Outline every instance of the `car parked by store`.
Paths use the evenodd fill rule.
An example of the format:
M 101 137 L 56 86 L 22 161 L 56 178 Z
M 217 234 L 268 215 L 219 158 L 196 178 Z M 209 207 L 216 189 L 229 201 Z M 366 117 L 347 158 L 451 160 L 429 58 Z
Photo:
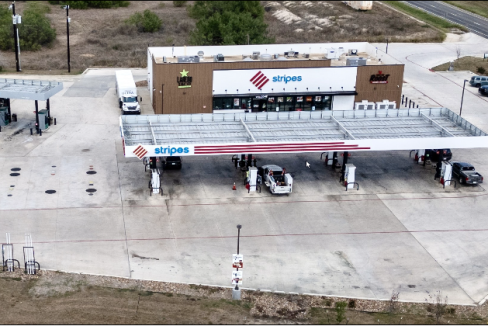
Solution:
M 488 82 L 488 77 L 484 76 L 472 76 L 469 82 L 470 85 L 476 87 L 481 87 L 483 82 Z
M 481 95 L 488 96 L 488 85 L 483 85 L 485 86 L 481 86 L 478 91 Z
M 182 167 L 182 161 L 180 156 L 168 156 L 162 162 L 163 168 L 164 170 L 169 169 L 181 169 Z
M 430 159 L 431 162 L 437 162 L 440 154 L 442 151 L 443 155 L 443 161 L 448 161 L 452 159 L 452 153 L 450 149 L 426 149 L 425 152 L 425 157 L 426 159 Z
M 460 184 L 470 184 L 474 185 L 479 184 L 483 182 L 483 176 L 476 171 L 475 170 L 474 166 L 469 163 L 463 162 L 453 162 L 452 167 L 452 178 L 458 180 Z

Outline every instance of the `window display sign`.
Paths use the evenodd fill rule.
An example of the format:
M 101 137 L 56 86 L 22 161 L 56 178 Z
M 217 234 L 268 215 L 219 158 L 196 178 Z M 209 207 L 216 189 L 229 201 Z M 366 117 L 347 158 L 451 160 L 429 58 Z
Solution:
M 269 103 L 274 103 L 275 102 L 275 98 L 273 97 L 269 97 L 268 100 Z
M 321 100 L 321 96 L 315 96 L 315 100 L 316 102 L 320 102 Z
M 293 97 L 286 97 L 286 102 L 293 102 Z
M 299 102 L 303 102 L 303 96 L 297 96 L 297 97 L 296 101 Z
M 312 96 L 307 96 L 306 98 L 306 102 L 312 102 Z
M 232 274 L 232 285 L 242 285 L 242 271 L 233 271 Z
M 277 101 L 278 103 L 282 103 L 283 101 L 283 97 L 277 97 Z
M 239 269 L 243 268 L 243 255 L 239 254 L 233 254 L 233 262 L 232 267 L 235 268 L 239 268 Z
M 234 106 L 239 106 L 239 98 L 234 98 Z
M 180 72 L 181 76 L 182 77 L 177 77 L 178 88 L 191 88 L 192 78 L 191 76 L 188 76 L 189 71 L 186 71 L 184 68 L 182 72 Z

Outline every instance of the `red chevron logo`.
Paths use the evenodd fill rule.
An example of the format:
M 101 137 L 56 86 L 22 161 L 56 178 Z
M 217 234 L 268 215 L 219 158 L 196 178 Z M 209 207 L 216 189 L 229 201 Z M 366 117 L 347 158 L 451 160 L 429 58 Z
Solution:
M 261 88 L 270 80 L 260 71 L 254 75 L 250 80 L 252 84 L 256 86 L 259 90 L 263 89 Z

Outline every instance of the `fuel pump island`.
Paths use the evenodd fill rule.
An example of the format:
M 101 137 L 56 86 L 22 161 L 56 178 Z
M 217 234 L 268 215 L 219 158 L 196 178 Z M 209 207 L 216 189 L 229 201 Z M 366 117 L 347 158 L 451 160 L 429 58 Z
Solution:
M 425 159 L 425 150 L 435 148 L 488 148 L 488 135 L 468 121 L 446 108 L 436 108 L 426 109 L 412 108 L 410 109 L 308 111 L 241 113 L 120 116 L 120 130 L 125 158 L 148 159 L 152 162 L 150 186 L 152 193 L 162 193 L 160 178 L 162 174 L 155 163 L 158 157 L 225 155 L 231 157 L 235 164 L 249 169 L 249 179 L 250 191 L 255 191 L 259 175 L 253 155 L 257 154 L 294 153 L 316 152 L 325 155 L 325 164 L 334 166 L 338 161 L 338 153 L 343 153 L 343 160 L 341 180 L 347 189 L 352 189 L 356 186 L 355 173 L 357 167 L 348 162 L 349 152 L 372 151 L 415 150 L 417 162 L 423 163 Z M 439 163 L 436 169 L 441 181 L 451 179 L 450 169 Z M 293 178 L 288 179 L 290 189 Z M 261 182 L 270 182 L 269 178 Z

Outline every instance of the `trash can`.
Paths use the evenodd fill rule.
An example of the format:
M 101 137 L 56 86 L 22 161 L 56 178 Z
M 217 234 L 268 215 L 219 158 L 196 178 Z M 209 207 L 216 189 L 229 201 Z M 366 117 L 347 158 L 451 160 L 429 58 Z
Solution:
M 49 125 L 53 125 L 54 121 L 53 117 L 49 117 Z
M 12 114 L 12 122 L 17 122 L 17 114 Z

